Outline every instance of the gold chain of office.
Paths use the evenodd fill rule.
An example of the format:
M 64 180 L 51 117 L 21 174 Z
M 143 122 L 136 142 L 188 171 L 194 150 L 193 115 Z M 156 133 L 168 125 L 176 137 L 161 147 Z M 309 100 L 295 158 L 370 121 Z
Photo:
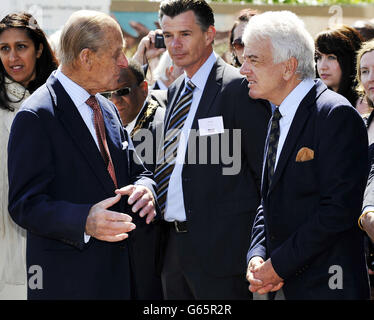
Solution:
M 139 129 L 143 128 L 144 123 L 152 117 L 155 113 L 159 105 L 158 104 L 155 100 L 151 99 L 148 102 L 147 110 L 146 111 L 138 122 L 137 124 L 131 132 L 130 136 L 131 136 L 132 139 L 134 135 Z

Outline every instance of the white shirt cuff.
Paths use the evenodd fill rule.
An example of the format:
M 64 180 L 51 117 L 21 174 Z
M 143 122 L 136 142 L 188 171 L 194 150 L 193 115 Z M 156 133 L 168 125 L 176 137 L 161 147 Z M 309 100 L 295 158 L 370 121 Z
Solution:
M 84 242 L 87 243 L 89 242 L 91 236 L 86 234 L 84 231 Z

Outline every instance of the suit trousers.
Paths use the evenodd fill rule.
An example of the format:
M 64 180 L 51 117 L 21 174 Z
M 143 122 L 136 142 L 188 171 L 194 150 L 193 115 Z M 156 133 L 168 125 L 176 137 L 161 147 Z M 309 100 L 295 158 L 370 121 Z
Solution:
M 239 300 L 247 300 L 252 299 L 252 295 L 248 289 L 248 283 L 245 278 L 245 269 L 241 275 L 222 277 L 217 277 L 205 271 L 201 264 L 201 259 L 196 254 L 190 245 L 192 234 L 189 232 L 181 233 L 177 233 L 172 225 L 169 229 L 169 236 L 166 248 L 161 275 L 164 297 L 167 300 L 228 300 L 232 299 Z M 223 255 L 222 259 L 226 259 Z

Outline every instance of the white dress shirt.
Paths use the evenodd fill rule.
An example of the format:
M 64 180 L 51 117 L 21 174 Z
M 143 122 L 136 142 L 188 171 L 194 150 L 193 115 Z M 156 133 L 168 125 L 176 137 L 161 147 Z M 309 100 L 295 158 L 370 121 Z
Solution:
M 69 78 L 63 74 L 59 67 L 56 71 L 55 76 L 59 81 L 72 100 L 79 112 L 91 134 L 99 150 L 100 150 L 95 129 L 94 124 L 93 115 L 93 111 L 91 107 L 86 104 L 87 99 L 91 96 L 87 91 Z
M 280 133 L 277 150 L 276 161 L 274 169 L 276 170 L 276 167 L 284 144 L 296 112 L 301 102 L 310 90 L 311 90 L 315 83 L 312 79 L 305 79 L 300 82 L 298 86 L 294 88 L 291 92 L 282 102 L 279 107 L 279 110 L 282 116 L 279 122 L 280 128 Z
M 91 96 L 87 91 L 62 73 L 60 66 L 56 71 L 55 76 L 59 81 L 67 93 L 70 97 L 77 108 L 79 112 L 91 134 L 96 144 L 98 149 L 100 150 L 94 125 L 93 115 L 93 111 L 91 107 L 86 104 L 87 99 Z M 84 233 L 84 240 L 86 244 L 89 241 L 90 237 Z
M 192 103 L 189 112 L 182 129 L 177 151 L 176 163 L 170 178 L 169 182 L 164 219 L 167 221 L 185 221 L 186 219 L 182 183 L 182 171 L 184 162 L 188 139 L 194 118 L 210 72 L 217 59 L 215 53 L 213 52 L 196 73 L 189 79 L 185 73 L 185 84 L 190 80 L 196 87 L 193 92 Z M 184 89 L 181 94 L 183 94 L 185 87 Z

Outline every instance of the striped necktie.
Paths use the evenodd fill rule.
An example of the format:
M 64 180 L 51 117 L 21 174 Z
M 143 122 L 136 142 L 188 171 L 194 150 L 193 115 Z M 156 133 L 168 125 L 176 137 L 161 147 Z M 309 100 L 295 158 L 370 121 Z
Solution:
M 93 109 L 94 125 L 99 146 L 100 151 L 104 161 L 107 167 L 107 169 L 113 181 L 115 186 L 117 187 L 117 182 L 114 167 L 110 154 L 106 138 L 105 126 L 101 109 L 94 95 L 90 97 L 85 103 Z
M 157 184 L 157 200 L 163 216 L 165 212 L 166 201 L 169 182 L 170 177 L 174 168 L 177 154 L 178 145 L 182 129 L 184 125 L 184 122 L 188 115 L 192 103 L 193 91 L 195 89 L 195 85 L 191 81 L 187 81 L 186 88 L 174 108 L 167 127 L 165 131 L 164 143 L 157 161 L 157 168 L 156 166 L 154 177 Z
M 279 110 L 278 106 L 274 111 L 271 121 L 271 127 L 270 131 L 268 148 L 267 155 L 268 177 L 268 185 L 270 186 L 272 178 L 274 174 L 275 166 L 277 151 L 278 144 L 280 132 L 280 127 L 279 123 L 280 119 L 282 116 Z

